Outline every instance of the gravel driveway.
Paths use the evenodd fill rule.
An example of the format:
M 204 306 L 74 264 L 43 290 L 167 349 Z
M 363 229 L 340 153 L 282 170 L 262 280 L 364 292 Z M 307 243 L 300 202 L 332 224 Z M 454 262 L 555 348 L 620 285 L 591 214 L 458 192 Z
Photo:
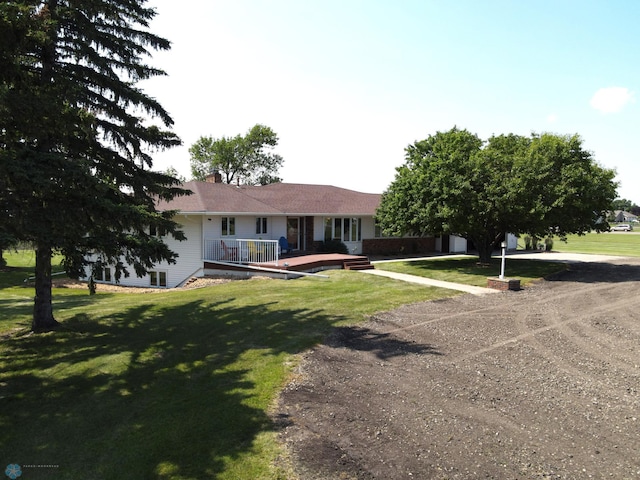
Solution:
M 374 317 L 366 325 L 337 329 L 327 342 L 305 355 L 297 376 L 281 395 L 277 418 L 299 479 L 434 479 L 475 478 L 516 479 L 545 478 L 599 478 L 640 479 L 640 259 L 620 259 L 601 263 L 575 263 L 566 274 L 519 291 L 485 296 L 463 295 L 448 299 L 408 306 Z

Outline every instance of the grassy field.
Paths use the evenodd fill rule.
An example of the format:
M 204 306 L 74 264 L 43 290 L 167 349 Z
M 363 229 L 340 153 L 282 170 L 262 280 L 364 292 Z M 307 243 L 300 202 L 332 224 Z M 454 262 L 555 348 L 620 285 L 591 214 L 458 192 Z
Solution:
M 376 268 L 421 276 L 429 278 L 486 287 L 486 277 L 491 276 L 497 276 L 500 272 L 500 259 L 494 258 L 489 268 L 476 266 L 477 258 L 472 256 L 463 258 L 437 258 L 421 261 L 406 261 L 387 263 L 377 263 Z M 591 254 L 601 254 L 617 256 L 640 256 L 640 233 L 616 232 L 609 232 L 600 234 L 592 233 L 583 236 L 573 235 L 568 237 L 566 242 L 555 239 L 552 251 Z M 539 262 L 508 257 L 506 271 L 507 276 L 520 278 L 522 286 L 565 268 L 561 265 L 548 262 Z
M 378 269 L 416 275 L 437 280 L 442 280 L 471 285 L 486 287 L 487 283 L 487 277 L 500 275 L 501 259 L 493 258 L 490 266 L 479 266 L 477 257 L 469 256 L 456 258 L 436 257 L 427 260 L 407 261 L 376 263 L 376 268 Z M 544 262 L 529 260 L 508 258 L 506 266 L 506 276 L 519 278 L 523 286 L 564 269 L 565 265 L 552 262 Z
M 640 228 L 633 232 L 624 232 L 592 233 L 581 236 L 575 235 L 569 236 L 566 243 L 558 240 L 554 241 L 553 251 L 593 254 L 602 254 L 618 256 L 631 256 L 636 257 L 640 256 Z
M 23 282 L 33 274 L 33 253 L 25 252 L 4 253 L 10 268 L 0 271 L 0 462 L 28 465 L 53 465 L 58 467 L 24 467 L 23 478 L 93 479 L 289 479 L 276 438 L 277 432 L 269 415 L 279 391 L 291 376 L 299 354 L 318 342 L 333 326 L 358 324 L 372 314 L 404 304 L 449 296 L 455 292 L 413 285 L 350 271 L 328 271 L 329 279 L 305 278 L 289 281 L 261 279 L 237 281 L 196 290 L 158 292 L 151 294 L 100 293 L 89 297 L 87 290 L 54 289 L 54 308 L 61 327 L 57 331 L 38 335 L 29 333 L 33 289 Z M 486 277 L 499 273 L 498 259 L 488 268 L 475 267 L 476 258 L 465 258 L 378 266 L 458 282 L 486 286 Z M 613 233 L 570 238 L 567 244 L 556 242 L 553 250 L 637 256 L 640 235 Z M 521 278 L 523 284 L 563 268 L 557 264 L 508 259 L 507 275 Z
M 93 479 L 276 479 L 289 477 L 275 462 L 282 454 L 269 413 L 280 389 L 290 376 L 299 354 L 319 341 L 333 326 L 362 322 L 368 315 L 403 304 L 447 296 L 454 292 L 417 286 L 349 271 L 330 271 L 330 279 L 306 278 L 291 281 L 262 279 L 237 281 L 195 290 L 137 294 L 100 293 L 90 297 L 86 290 L 54 289 L 54 309 L 62 326 L 56 332 L 34 335 L 29 332 L 33 290 L 22 282 L 32 271 L 28 253 L 5 255 L 12 269 L 0 273 L 0 461 L 25 465 L 55 465 L 59 467 L 25 469 L 23 478 Z

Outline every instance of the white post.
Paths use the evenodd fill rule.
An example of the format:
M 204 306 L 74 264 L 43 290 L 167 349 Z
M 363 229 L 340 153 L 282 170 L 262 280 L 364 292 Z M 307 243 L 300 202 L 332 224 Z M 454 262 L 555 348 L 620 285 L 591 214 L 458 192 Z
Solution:
M 506 258 L 506 250 L 507 244 L 504 240 L 501 244 L 502 253 L 501 266 L 501 272 L 499 277 L 500 279 L 504 279 L 505 268 Z

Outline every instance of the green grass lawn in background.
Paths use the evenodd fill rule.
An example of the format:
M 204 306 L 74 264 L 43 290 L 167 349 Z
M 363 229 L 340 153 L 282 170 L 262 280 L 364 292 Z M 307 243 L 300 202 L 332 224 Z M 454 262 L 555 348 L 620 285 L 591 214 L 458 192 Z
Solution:
M 24 287 L 22 281 L 31 267 L 14 254 L 4 255 L 15 270 L 0 273 L 0 461 L 25 465 L 59 465 L 54 469 L 25 469 L 23 478 L 178 479 L 287 479 L 287 472 L 273 464 L 283 454 L 269 413 L 282 386 L 289 379 L 299 354 L 320 341 L 333 326 L 360 324 L 368 315 L 405 304 L 452 295 L 456 292 L 414 285 L 350 271 L 328 271 L 329 278 L 304 278 L 289 281 L 264 279 L 242 280 L 195 290 L 178 290 L 147 294 L 100 293 L 89 297 L 87 290 L 54 289 L 54 310 L 61 327 L 53 332 L 37 335 L 29 334 L 33 289 Z
M 590 233 L 582 236 L 576 235 L 569 235 L 566 243 L 556 239 L 554 240 L 553 251 L 564 252 L 594 254 L 601 254 L 617 256 L 625 256 L 636 257 L 640 256 L 640 227 L 631 232 L 622 232 Z
M 479 266 L 477 256 L 466 256 L 453 258 L 441 257 L 434 257 L 426 260 L 387 262 L 376 263 L 377 269 L 409 274 L 433 279 L 484 287 L 487 287 L 487 277 L 500 275 L 501 262 L 500 258 L 493 258 L 490 266 Z M 505 276 L 519 278 L 523 286 L 554 273 L 564 270 L 566 266 L 561 263 L 519 259 L 512 257 L 507 257 L 505 271 Z
M 29 278 L 34 276 L 35 270 L 35 252 L 31 250 L 19 250 L 17 251 L 4 251 L 4 257 L 8 264 L 5 268 L 0 267 L 0 289 L 9 286 L 14 286 L 23 284 Z M 62 272 L 60 264 L 62 257 L 56 254 L 52 259 L 52 273 Z

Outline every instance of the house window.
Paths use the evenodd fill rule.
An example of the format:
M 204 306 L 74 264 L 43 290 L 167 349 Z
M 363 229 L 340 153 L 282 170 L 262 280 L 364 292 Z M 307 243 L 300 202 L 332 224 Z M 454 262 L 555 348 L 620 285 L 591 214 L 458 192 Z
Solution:
M 324 227 L 324 240 L 329 242 L 332 238 L 332 219 L 330 218 L 325 218 Z
M 261 234 L 267 234 L 267 218 L 265 217 L 257 217 L 256 220 L 256 234 L 260 235 Z
M 334 240 L 339 240 L 345 242 L 352 242 L 361 241 L 361 218 L 325 218 L 325 241 Z
M 384 236 L 382 228 L 378 222 L 376 221 L 374 225 L 374 238 L 381 238 Z
M 167 287 L 167 271 L 150 271 L 149 273 L 151 286 L 158 287 Z
M 359 218 L 352 218 L 351 221 L 351 230 L 350 234 L 351 238 L 351 241 L 361 241 L 361 219 Z
M 234 236 L 235 234 L 235 217 L 222 217 L 222 236 Z
M 111 269 L 110 267 L 104 267 L 99 269 L 98 269 L 96 273 L 95 278 L 96 281 L 107 282 L 112 282 Z
M 343 226 L 342 239 L 344 241 L 350 241 L 350 225 L 351 219 L 347 218 L 343 218 L 345 219 L 342 219 Z

